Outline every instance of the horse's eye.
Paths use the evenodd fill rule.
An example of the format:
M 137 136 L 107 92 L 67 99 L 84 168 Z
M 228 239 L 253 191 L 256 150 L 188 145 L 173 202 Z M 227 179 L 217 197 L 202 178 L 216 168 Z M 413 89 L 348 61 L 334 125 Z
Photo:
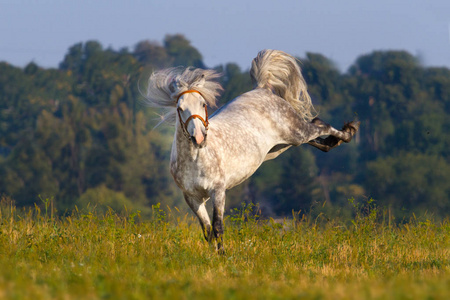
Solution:
M 206 103 L 205 104 L 204 102 L 203 107 L 206 107 Z

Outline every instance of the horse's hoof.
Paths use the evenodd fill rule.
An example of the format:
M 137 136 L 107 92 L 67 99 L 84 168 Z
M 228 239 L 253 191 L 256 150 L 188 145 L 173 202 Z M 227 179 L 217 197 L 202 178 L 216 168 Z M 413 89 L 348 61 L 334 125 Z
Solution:
M 220 255 L 224 255 L 226 254 L 223 246 L 222 243 L 218 243 L 217 246 L 217 253 Z
M 360 121 L 353 121 L 350 123 L 351 125 L 355 130 L 356 131 L 358 131 L 361 123 Z
M 352 121 L 348 123 L 345 123 L 344 127 L 342 129 L 343 131 L 351 133 L 351 135 L 353 135 L 359 130 L 360 124 L 362 122 L 358 121 Z

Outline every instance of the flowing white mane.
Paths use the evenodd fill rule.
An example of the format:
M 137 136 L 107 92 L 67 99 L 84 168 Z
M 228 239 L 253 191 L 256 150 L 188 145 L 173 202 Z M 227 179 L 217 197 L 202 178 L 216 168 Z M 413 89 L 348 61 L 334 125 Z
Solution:
M 250 74 L 252 81 L 256 88 L 269 88 L 277 95 L 284 99 L 295 108 L 299 115 L 307 122 L 311 121 L 316 115 L 315 110 L 312 104 L 311 99 L 307 91 L 307 85 L 302 75 L 296 58 L 282 51 L 265 49 L 259 52 L 257 56 L 253 59 Z
M 162 117 L 162 122 L 168 121 L 173 123 L 176 113 L 176 101 L 179 94 L 188 90 L 195 90 L 199 91 L 209 106 L 216 107 L 216 98 L 223 89 L 219 83 L 215 80 L 221 76 L 213 70 L 209 70 L 190 68 L 184 68 L 178 67 L 158 71 L 153 73 L 149 78 L 145 103 L 153 107 L 168 108 L 167 112 Z

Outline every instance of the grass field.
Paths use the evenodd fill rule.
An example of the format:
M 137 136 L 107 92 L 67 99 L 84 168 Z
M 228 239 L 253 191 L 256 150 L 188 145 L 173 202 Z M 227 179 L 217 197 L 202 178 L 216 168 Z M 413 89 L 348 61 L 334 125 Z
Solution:
M 48 206 L 19 212 L 11 203 L 0 206 L 0 299 L 277 299 L 450 299 L 450 224 L 449 220 L 436 223 L 429 220 L 419 220 L 414 217 L 400 225 L 394 225 L 380 217 L 375 209 L 360 212 L 349 222 L 329 220 L 322 216 L 314 218 L 294 216 L 281 222 L 259 219 L 252 211 L 253 206 L 244 206 L 231 212 L 226 220 L 225 245 L 227 254 L 219 255 L 203 239 L 200 227 L 190 214 L 186 215 L 177 211 L 165 212 L 154 205 L 152 220 L 142 221 L 137 213 L 127 213 L 124 217 L 111 212 L 101 216 L 91 212 L 74 211 L 67 217 L 54 217 Z

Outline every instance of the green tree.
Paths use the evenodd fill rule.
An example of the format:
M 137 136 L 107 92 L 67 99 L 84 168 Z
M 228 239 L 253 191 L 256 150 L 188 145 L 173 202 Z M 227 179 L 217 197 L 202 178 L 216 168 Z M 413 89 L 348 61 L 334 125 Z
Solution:
M 224 91 L 220 99 L 221 99 L 220 104 L 222 105 L 232 100 L 242 94 L 252 89 L 251 79 L 247 71 L 243 73 L 238 65 L 233 63 L 230 63 L 225 66 L 224 70 L 217 70 L 222 72 L 223 76 L 222 83 Z
M 40 202 L 38 195 L 45 198 L 53 197 L 61 213 L 94 192 L 101 192 L 103 199 L 111 198 L 111 203 L 133 203 L 137 208 L 159 203 L 184 207 L 182 198 L 172 179 L 168 168 L 174 128 L 169 126 L 153 130 L 157 111 L 140 105 L 139 80 L 146 78 L 151 70 L 178 65 L 204 67 L 200 53 L 183 35 L 167 35 L 163 43 L 144 41 L 137 44 L 133 51 L 106 49 L 96 41 L 82 42 L 70 47 L 58 69 L 45 69 L 32 62 L 23 68 L 14 67 L 6 63 L 0 63 L 0 193 L 13 197 L 19 206 Z M 371 194 L 383 205 L 391 205 L 396 209 L 421 210 L 430 209 L 441 217 L 449 213 L 447 184 L 450 144 L 449 132 L 450 126 L 450 71 L 446 68 L 430 68 L 421 66 L 415 57 L 404 51 L 376 51 L 358 58 L 346 74 L 341 74 L 330 60 L 320 54 L 308 53 L 301 65 L 314 104 L 323 120 L 338 128 L 346 121 L 358 118 L 362 122 L 360 130 L 352 143 L 324 153 L 305 145 L 288 151 L 275 160 L 266 162 L 252 178 L 229 193 L 229 205 L 239 205 L 242 200 L 257 202 L 280 214 L 289 214 L 292 208 L 306 210 L 317 202 L 328 201 L 333 208 L 344 206 L 347 198 Z M 223 73 L 222 82 L 225 90 L 219 104 L 224 104 L 252 88 L 250 77 L 235 64 L 229 63 L 215 69 Z
M 450 194 L 450 182 L 447 180 L 450 173 L 450 164 L 442 157 L 436 155 L 416 154 L 406 152 L 384 158 L 379 158 L 372 162 L 368 163 L 368 171 L 366 181 L 372 196 L 383 206 L 390 206 L 396 211 L 398 216 L 402 214 L 401 210 L 405 208 L 408 214 L 412 211 L 419 213 L 425 211 L 431 212 L 438 216 L 443 216 L 442 212 L 449 211 L 450 205 L 448 201 Z
M 146 41 L 142 41 L 136 44 L 133 54 L 139 62 L 153 66 L 158 69 L 169 67 L 173 64 L 173 57 L 170 57 L 166 50 L 163 46 L 156 42 L 151 42 L 147 40 Z
M 273 162 L 280 165 L 281 169 L 281 173 L 279 177 L 272 177 L 271 182 L 270 189 L 262 189 L 260 194 L 270 198 L 274 211 L 279 215 L 290 215 L 293 209 L 297 211 L 309 211 L 310 207 L 316 203 L 319 199 L 323 199 L 318 195 L 317 190 L 319 186 L 316 180 L 318 173 L 318 169 L 315 162 L 315 158 L 309 149 L 302 147 L 289 149 Z M 271 174 L 277 175 L 275 172 Z
M 186 39 L 183 35 L 179 34 L 173 35 L 166 35 L 164 42 L 164 46 L 168 54 L 173 60 L 173 66 L 183 66 L 187 67 L 191 66 L 199 68 L 205 68 L 202 56 L 196 48 L 192 47 L 190 41 Z

